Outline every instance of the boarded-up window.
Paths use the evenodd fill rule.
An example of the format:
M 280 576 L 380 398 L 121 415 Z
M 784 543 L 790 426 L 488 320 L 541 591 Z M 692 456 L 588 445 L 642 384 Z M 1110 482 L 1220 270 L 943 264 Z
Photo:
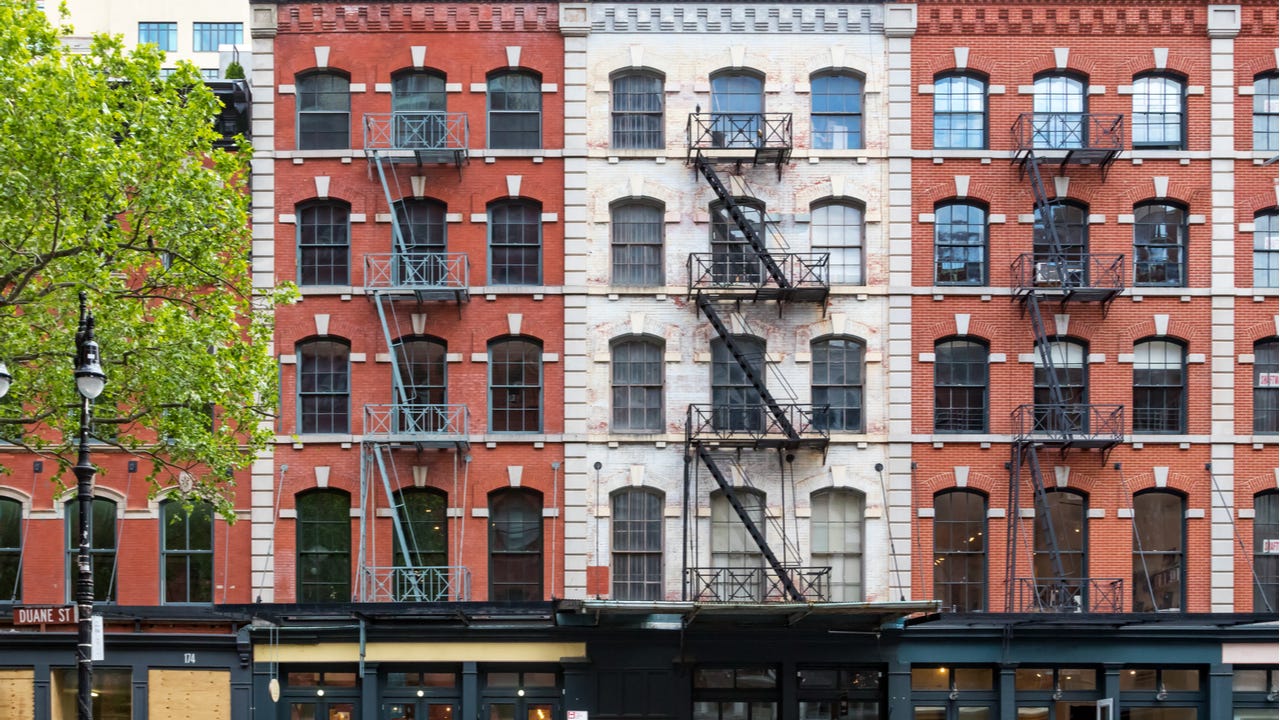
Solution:
M 191 720 L 221 720 L 231 716 L 230 690 L 230 672 L 223 670 L 180 670 L 148 669 L 148 713 L 151 718 L 173 718 L 182 717 Z
M 7 669 L 0 671 L 0 717 L 13 718 L 27 718 L 34 717 L 34 671 L 29 669 Z

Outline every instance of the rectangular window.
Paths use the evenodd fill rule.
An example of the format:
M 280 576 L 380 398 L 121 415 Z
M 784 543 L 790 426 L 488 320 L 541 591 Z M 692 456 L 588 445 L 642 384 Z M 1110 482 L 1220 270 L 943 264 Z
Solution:
M 490 261 L 489 280 L 492 285 L 540 285 L 542 280 L 541 273 L 541 206 L 535 203 L 523 201 L 505 201 L 491 205 L 489 212 Z
M 18 501 L 6 498 L 0 498 L 0 603 L 14 603 L 21 600 L 22 535 L 25 525 L 22 515 L 22 505 Z
M 1258 288 L 1280 288 L 1280 216 L 1275 209 L 1259 213 L 1255 216 L 1253 236 L 1254 241 L 1253 264 L 1253 287 Z
M 628 203 L 611 209 L 612 283 L 616 285 L 635 286 L 656 286 L 663 284 L 663 230 L 664 214 L 662 208 L 652 204 Z
M 614 345 L 612 355 L 613 420 L 611 429 L 615 431 L 648 432 L 661 432 L 663 428 L 663 409 L 662 405 L 663 369 L 662 347 L 655 342 L 639 341 L 623 341 Z
M 216 52 L 221 45 L 240 45 L 243 41 L 243 24 L 239 22 L 194 22 L 193 45 L 195 52 Z
M 942 149 L 982 149 L 986 147 L 986 112 L 987 84 L 980 78 L 963 74 L 955 74 L 936 78 L 934 85 L 934 147 Z
M 132 711 L 133 688 L 132 679 L 133 670 L 126 668 L 105 668 L 95 665 L 92 676 L 92 716 L 96 718 L 134 718 Z M 77 718 L 78 668 L 55 668 L 51 670 L 50 685 L 55 718 Z
M 977 433 L 986 432 L 987 425 L 988 353 L 986 346 L 976 342 L 957 340 L 938 343 L 935 347 L 935 402 L 934 427 L 937 432 L 966 432 Z
M 1254 556 L 1253 573 L 1257 578 L 1254 584 L 1254 612 L 1275 612 L 1280 609 L 1280 546 L 1280 501 L 1280 494 L 1275 490 L 1260 492 L 1254 496 L 1253 540 Z
M 93 498 L 89 526 L 91 572 L 93 583 L 93 598 L 95 602 L 115 602 L 117 579 L 116 557 L 117 537 L 117 504 L 113 501 L 101 498 Z M 79 549 L 79 502 L 73 500 L 65 503 L 66 533 L 68 600 L 74 600 L 74 591 L 78 572 L 76 563 Z
M 168 52 L 177 52 L 177 22 L 140 22 L 138 28 L 138 44 L 148 43 L 156 45 L 159 49 Z
M 211 603 L 213 599 L 213 517 L 211 505 L 203 503 L 194 505 L 189 514 L 179 501 L 170 500 L 162 503 L 161 522 L 161 547 L 163 582 L 163 599 L 164 603 Z
M 613 497 L 612 520 L 613 600 L 663 600 L 662 553 L 662 535 L 663 503 L 661 495 L 655 492 L 641 489 L 619 491 Z
M 658 149 L 663 147 L 663 81 L 659 76 L 647 74 L 629 74 L 614 78 L 612 85 L 612 146 L 618 149 Z
M 489 147 L 495 149 L 536 149 L 541 147 L 541 87 L 539 78 L 526 73 L 516 72 L 506 72 L 492 77 L 488 83 L 488 127 Z

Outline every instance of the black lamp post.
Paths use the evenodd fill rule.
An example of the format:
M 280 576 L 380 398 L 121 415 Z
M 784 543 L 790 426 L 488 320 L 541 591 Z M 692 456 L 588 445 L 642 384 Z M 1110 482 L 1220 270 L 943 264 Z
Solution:
M 90 460 L 89 439 L 91 424 L 91 403 L 103 392 L 106 378 L 100 363 L 99 349 L 94 337 L 94 317 L 88 310 L 86 292 L 79 293 L 80 317 L 76 338 L 75 382 L 81 398 L 80 430 L 77 462 L 73 469 L 77 482 L 77 494 L 79 543 L 77 557 L 76 601 L 78 608 L 78 631 L 77 654 L 78 682 L 77 692 L 78 720 L 92 720 L 92 616 L 94 593 L 91 559 L 91 525 L 93 501 L 93 485 L 96 471 Z

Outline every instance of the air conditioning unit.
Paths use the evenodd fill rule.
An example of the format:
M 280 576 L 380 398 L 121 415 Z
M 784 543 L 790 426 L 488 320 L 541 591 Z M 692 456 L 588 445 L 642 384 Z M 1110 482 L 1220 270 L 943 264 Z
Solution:
M 1048 262 L 1039 262 L 1035 264 L 1034 283 L 1037 286 L 1062 286 L 1064 278 L 1063 267 L 1060 263 Z

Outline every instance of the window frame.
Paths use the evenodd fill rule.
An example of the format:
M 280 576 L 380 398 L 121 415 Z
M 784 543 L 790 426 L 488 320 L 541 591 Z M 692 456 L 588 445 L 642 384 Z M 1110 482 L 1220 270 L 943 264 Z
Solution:
M 1163 200 L 1153 200 L 1138 204 L 1134 209 L 1133 246 L 1134 285 L 1138 287 L 1183 287 L 1187 286 L 1189 218 L 1187 208 L 1179 203 Z M 1177 255 L 1174 260 L 1155 260 L 1162 252 L 1167 259 L 1170 250 Z M 1176 277 L 1169 279 L 1170 268 L 1176 268 Z M 1167 237 L 1162 239 L 1156 236 L 1158 232 L 1165 232 Z M 1152 279 L 1156 275 L 1163 275 L 1163 279 Z M 1163 273 L 1156 272 L 1163 267 Z
M 718 284 L 734 285 L 743 284 L 759 284 L 765 275 L 763 264 L 751 243 L 729 214 L 724 203 L 717 200 L 709 205 L 709 241 L 712 282 Z M 767 206 L 759 198 L 735 197 L 735 203 L 755 230 L 762 243 L 766 243 Z
M 1255 341 L 1253 349 L 1253 434 L 1274 434 L 1280 431 L 1280 343 L 1275 336 Z
M 155 45 L 159 50 L 169 53 L 178 52 L 178 23 L 169 21 L 139 21 L 137 29 L 138 39 L 138 44 L 148 43 Z
M 542 204 L 538 201 L 524 198 L 507 198 L 489 203 L 487 210 L 487 280 L 489 285 L 500 286 L 541 286 L 543 282 L 544 259 L 543 254 Z M 536 254 L 536 266 L 529 263 L 530 253 Z M 508 258 L 500 264 L 496 258 L 500 254 Z M 516 257 L 520 262 L 512 264 L 508 255 Z M 528 282 L 530 267 L 533 271 L 532 282 Z M 504 228 L 500 235 L 497 231 L 499 227 Z M 512 276 L 518 276 L 516 282 L 511 280 Z M 532 235 L 534 242 L 527 242 Z
M 488 426 L 492 433 L 540 433 L 543 429 L 543 414 L 545 402 L 545 381 L 542 363 L 543 343 L 536 338 L 522 335 L 510 335 L 493 338 L 487 343 L 488 387 Z M 508 346 L 524 345 L 520 352 L 525 356 L 520 360 L 521 364 L 532 362 L 536 368 L 537 378 L 536 386 L 522 382 L 498 384 L 496 370 L 499 364 L 495 359 L 495 352 L 499 347 Z M 511 429 L 510 420 L 500 428 L 496 420 L 500 411 L 495 401 L 498 392 L 504 389 L 509 392 L 527 393 L 531 390 L 536 392 L 537 401 L 536 414 L 536 427 L 525 427 L 530 408 L 524 405 L 514 411 L 521 414 L 520 429 Z M 514 412 L 505 406 L 500 412 Z M 504 366 L 512 363 L 504 362 Z
M 20 603 L 22 601 L 23 550 L 27 521 L 24 503 L 11 497 L 0 496 L 0 605 Z M 12 585 L 5 581 L 12 578 Z
M 294 495 L 295 513 L 295 545 L 296 579 L 295 595 L 297 603 L 347 603 L 352 602 L 350 494 L 343 490 L 332 488 L 313 488 Z M 316 549 L 304 550 L 303 534 L 308 530 L 319 531 L 326 526 L 345 537 L 345 551 L 336 543 L 331 547 L 320 547 L 317 542 Z M 305 581 L 303 575 L 310 563 L 306 559 L 314 556 L 337 562 L 325 562 L 335 572 L 335 576 L 315 581 Z M 333 515 L 329 517 L 310 518 L 308 504 L 330 502 L 334 507 L 316 509 Z M 327 586 L 329 599 L 306 592 L 310 588 L 318 588 L 322 593 Z M 339 578 L 337 568 L 342 568 L 345 572 Z M 337 530 L 345 527 L 345 532 Z
M 1088 269 L 1085 260 L 1089 252 L 1089 225 L 1088 221 L 1089 209 L 1087 205 L 1070 198 L 1061 198 L 1050 201 L 1048 208 L 1051 218 L 1046 218 L 1041 208 L 1033 208 L 1033 223 L 1032 255 L 1035 262 L 1053 261 L 1046 223 L 1051 222 L 1058 231 L 1058 236 L 1062 249 L 1062 255 L 1069 267 L 1075 265 L 1083 271 Z
M 664 495 L 660 490 L 644 487 L 621 488 L 610 493 L 611 585 L 612 599 L 620 600 L 660 601 L 665 598 L 665 582 L 663 557 L 664 545 Z
M 243 44 L 243 22 L 193 22 L 193 52 L 218 52 L 221 45 L 230 45 L 237 46 Z M 207 42 L 211 39 L 217 40 L 212 47 L 208 47 Z M 222 42 L 223 38 L 236 38 L 227 42 Z
M 866 510 L 866 494 L 851 488 L 830 487 L 817 490 L 810 494 L 810 552 L 813 565 L 817 567 L 830 567 L 828 596 L 823 599 L 828 602 L 863 602 L 865 598 Z M 834 548 L 830 542 L 831 538 L 840 538 L 840 545 L 846 545 L 850 537 L 857 537 L 857 548 L 850 549 L 846 547 Z M 850 580 L 847 566 L 838 566 L 835 561 L 851 561 L 857 566 L 856 576 Z M 840 518 L 832 520 L 832 511 L 836 507 L 837 499 L 842 504 Z M 849 514 L 855 511 L 857 516 L 850 521 Z
M 494 602 L 535 602 L 543 599 L 545 566 L 544 552 L 545 522 L 542 512 L 544 506 L 542 493 L 532 489 L 508 487 L 495 490 L 488 494 L 489 527 L 488 532 L 488 567 L 489 601 Z M 536 563 L 538 570 L 536 583 L 504 581 L 495 580 L 501 575 L 495 569 L 495 560 L 509 556 L 525 556 L 530 567 Z M 497 549 L 497 540 L 500 532 L 499 521 L 512 525 L 520 524 L 532 527 L 536 524 L 536 539 L 525 546 L 537 544 L 536 550 Z M 535 520 L 499 520 L 501 507 L 507 501 L 527 503 L 524 511 L 536 507 Z M 501 587 L 525 587 L 524 598 L 508 599 L 506 595 L 497 591 Z M 522 534 L 528 529 L 519 529 Z
M 989 282 L 989 220 L 987 207 L 983 204 L 969 201 L 952 200 L 939 203 L 934 207 L 933 237 L 934 241 L 934 284 L 938 286 L 987 286 Z M 963 271 L 945 274 L 942 267 L 956 264 L 953 254 L 963 250 Z M 970 279 L 969 269 L 975 264 L 972 252 L 977 252 L 978 277 Z M 957 235 L 968 237 L 979 235 L 979 243 L 954 241 Z M 962 210 L 964 218 L 957 218 L 957 212 Z M 980 229 L 977 233 L 972 232 L 975 227 Z M 944 232 L 944 228 L 951 228 L 950 232 Z M 943 248 L 951 251 L 943 254 Z M 945 243 L 944 238 L 951 238 Z
M 404 68 L 391 73 L 391 111 L 393 123 L 393 143 L 397 148 L 420 147 L 426 149 L 440 149 L 446 146 L 450 138 L 447 116 L 447 76 L 441 71 L 431 68 Z M 413 87 L 420 84 L 427 87 Z
M 1187 365 L 1187 349 L 1185 343 L 1162 336 L 1139 340 L 1134 346 L 1133 372 L 1132 433 L 1185 434 L 1187 430 L 1188 396 Z M 1153 357 L 1151 351 L 1156 346 L 1163 346 L 1166 351 L 1170 348 L 1177 348 L 1180 362 L 1176 368 L 1170 368 L 1166 362 L 1159 367 L 1140 367 L 1143 346 L 1148 346 L 1146 354 L 1149 359 Z M 1158 422 L 1144 420 L 1141 425 L 1139 417 L 1148 417 L 1157 409 L 1147 403 L 1158 393 L 1169 399 L 1176 392 L 1176 416 L 1171 415 L 1167 401 L 1160 410 L 1164 417 Z M 1179 382 L 1175 384 L 1168 382 L 1158 382 L 1161 374 L 1166 374 L 1176 369 Z M 1149 401 L 1139 402 L 1140 392 L 1145 390 Z M 1140 372 L 1154 374 L 1140 377 Z M 1167 362 L 1167 351 L 1163 356 Z
M 1253 230 L 1253 287 L 1274 289 L 1280 286 L 1280 209 L 1274 207 L 1255 212 Z M 1260 270 L 1263 275 L 1261 285 L 1259 281 Z M 1263 260 L 1260 266 L 1259 259 Z
M 332 434 L 349 434 L 351 430 L 351 396 L 350 343 L 344 339 L 326 336 L 307 339 L 298 342 L 295 348 L 296 356 L 296 377 L 297 415 L 295 423 L 299 435 Z M 312 380 L 318 385 L 316 390 L 303 390 L 307 384 L 307 352 L 313 348 L 331 350 L 335 353 L 328 358 L 332 365 L 344 361 L 344 370 L 340 373 L 331 367 L 328 371 L 316 367 Z M 313 398 L 318 402 L 327 397 L 332 401 L 336 410 L 326 413 L 330 419 L 329 429 L 319 429 L 321 415 L 317 409 L 309 414 L 305 407 L 307 398 Z M 341 379 L 340 387 L 335 386 L 327 391 L 319 390 L 320 373 L 326 373 L 330 381 Z M 345 406 L 339 412 L 336 408 L 339 401 Z M 312 362 L 319 362 L 319 356 L 315 355 Z M 310 416 L 313 424 L 307 423 Z
M 828 279 L 831 284 L 862 286 L 866 285 L 865 237 L 866 233 L 865 209 L 860 203 L 838 198 L 828 198 L 811 203 L 809 224 L 811 253 L 828 253 Z M 851 255 L 854 259 L 853 263 L 847 262 Z
M 295 146 L 297 150 L 347 150 L 352 146 L 351 126 L 350 77 L 346 73 L 333 69 L 321 69 L 298 74 L 295 78 Z M 324 116 L 330 116 L 332 120 L 344 119 L 345 142 L 335 144 L 339 134 L 335 131 L 320 133 L 324 137 L 332 136 L 333 140 L 326 142 L 317 142 L 316 131 L 304 130 L 305 119 L 321 120 Z M 335 108 L 321 107 L 323 100 L 339 97 L 346 99 L 343 103 L 335 103 Z M 307 89 L 312 82 L 320 84 L 322 80 L 329 80 L 332 87 Z M 313 133 L 311 141 L 306 141 L 308 131 Z M 308 108 L 308 101 L 315 103 L 316 107 Z M 339 90 L 338 85 L 345 85 L 344 89 Z M 340 109 L 336 105 L 346 106 Z
M 351 206 L 344 201 L 333 199 L 313 199 L 298 204 L 295 208 L 297 255 L 295 274 L 299 287 L 346 287 L 351 285 L 351 235 L 350 224 Z M 326 234 L 333 242 L 320 242 Z M 326 265 L 321 262 L 326 259 L 331 261 Z M 323 277 L 331 282 L 320 282 Z
M 934 347 L 934 408 L 933 433 L 989 433 L 990 365 L 990 353 L 989 344 L 983 340 L 965 336 L 949 336 L 936 341 Z M 981 373 L 981 383 L 974 382 L 973 372 L 965 372 L 964 382 L 953 381 L 957 373 L 953 368 L 949 374 L 953 382 L 943 382 L 940 376 L 946 375 L 940 369 L 945 366 L 962 365 L 969 369 L 977 363 L 971 358 L 947 363 L 943 359 L 943 348 L 950 350 L 950 346 L 966 346 L 970 349 L 980 350 L 982 354 Z M 981 392 L 981 407 L 969 402 L 958 409 L 962 414 L 960 423 L 948 423 L 940 422 L 944 407 L 940 401 L 943 388 L 948 391 L 948 395 L 963 393 L 971 398 L 975 389 Z M 955 414 L 958 406 L 953 402 L 945 407 L 946 414 Z M 979 423 L 973 423 L 972 413 L 975 409 L 980 412 Z
M 541 87 L 542 75 L 529 70 L 512 68 L 500 70 L 490 73 L 486 79 L 486 146 L 490 149 L 525 150 L 537 150 L 543 148 L 543 107 Z M 495 108 L 495 99 L 501 96 L 504 105 L 507 104 L 507 95 L 531 95 L 537 98 L 537 110 Z M 519 129 L 515 130 L 501 129 L 498 120 L 502 118 L 512 119 L 533 116 L 537 119 L 537 130 Z M 495 89 L 495 84 L 508 78 L 518 78 L 531 82 L 534 89 Z M 495 131 L 500 139 L 510 135 L 512 144 L 495 144 Z M 536 138 L 526 135 L 536 132 Z
M 665 379 L 664 342 L 659 338 L 641 335 L 630 335 L 616 338 L 610 343 L 610 428 L 610 432 L 651 434 L 664 432 L 665 427 Z M 620 351 L 641 349 L 646 356 L 637 359 L 619 357 Z M 631 382 L 637 365 L 642 375 L 647 382 Z M 633 370 L 627 376 L 620 378 L 619 370 L 622 365 Z M 637 409 L 634 404 L 636 392 L 641 395 L 643 404 Z M 644 419 L 638 423 L 631 421 L 638 410 Z M 626 396 L 628 402 L 620 403 L 620 394 Z M 656 404 L 650 404 L 656 398 Z
M 830 68 L 814 73 L 810 77 L 810 102 L 811 150 L 855 150 L 865 148 L 865 77 L 858 73 L 847 70 Z M 819 99 L 829 99 L 834 106 L 819 109 Z M 846 121 L 847 125 L 833 125 L 829 130 L 827 124 L 838 120 Z M 834 130 L 840 126 L 844 130 Z M 836 141 L 842 138 L 843 144 Z
M 1133 497 L 1133 527 L 1132 596 L 1133 612 L 1157 612 L 1171 610 L 1186 611 L 1187 547 L 1186 496 L 1173 490 L 1154 488 L 1136 493 Z M 1174 518 L 1178 523 L 1178 546 L 1176 550 L 1148 550 L 1141 540 L 1145 532 L 1138 527 L 1146 514 L 1153 511 L 1158 512 L 1168 508 L 1143 508 L 1145 498 L 1172 498 L 1178 502 Z M 1155 585 L 1150 579 L 1152 575 L 1149 558 L 1171 558 L 1176 560 L 1178 592 L 1176 604 L 1166 607 L 1159 606 L 1151 595 L 1156 592 Z M 1139 606 L 1139 593 L 1146 590 L 1151 607 Z M 1142 572 L 1143 582 L 1139 582 L 1139 567 Z
M 762 396 L 750 381 L 746 373 L 734 358 L 723 338 L 717 337 L 710 341 L 711 361 L 711 402 L 712 428 L 718 431 L 739 432 L 759 432 L 766 426 L 764 414 L 765 410 Z M 733 341 L 748 361 L 759 360 L 752 366 L 758 376 L 766 383 L 764 373 L 767 351 L 767 340 L 753 335 L 734 334 Z
M 847 335 L 825 335 L 812 340 L 810 345 L 811 359 L 811 396 L 814 409 L 814 426 L 833 432 L 864 433 L 866 426 L 866 343 L 862 339 Z M 832 382 L 831 352 L 834 343 L 845 343 L 845 348 L 841 350 L 844 382 Z M 841 401 L 856 396 L 856 404 L 835 404 L 820 401 L 820 397 L 829 400 L 832 392 L 839 393 Z M 856 368 L 857 376 L 853 381 L 848 380 L 848 373 L 851 367 Z M 819 381 L 819 367 L 825 368 L 824 382 Z M 817 409 L 819 405 L 827 407 L 823 412 Z M 851 366 L 849 355 L 856 356 Z
M 938 74 L 934 77 L 932 118 L 933 124 L 933 145 L 935 149 L 984 150 L 988 148 L 988 81 L 986 77 L 973 72 L 957 69 Z M 973 141 L 975 131 L 967 126 L 977 117 L 980 127 L 977 131 L 977 142 Z M 958 133 L 950 120 L 964 118 L 963 127 Z M 965 139 L 961 142 L 939 142 L 940 136 L 953 139 L 958 136 Z M 974 97 L 978 97 L 980 108 L 976 110 L 972 107 Z M 948 127 L 940 131 L 941 118 L 946 118 Z M 962 86 L 963 92 L 955 92 L 951 87 L 957 84 Z M 954 110 L 957 102 L 961 104 L 962 110 Z M 939 107 L 944 99 L 949 103 L 944 107 Z M 976 82 L 977 88 L 976 94 L 973 87 Z
M 764 571 L 765 565 L 764 555 L 729 502 L 724 490 L 714 490 L 709 497 L 711 537 L 709 546 L 711 569 L 716 570 L 731 569 Z M 767 535 L 766 516 L 766 494 L 757 488 L 743 487 L 734 487 L 735 494 L 759 530 Z M 726 579 L 718 583 L 717 598 L 721 600 L 740 599 L 735 594 L 749 584 Z M 756 598 L 762 597 L 763 588 L 756 588 Z
M 213 508 L 208 503 L 198 502 L 192 505 L 188 513 L 182 501 L 175 499 L 166 499 L 160 503 L 160 566 L 161 604 L 205 605 L 213 603 L 215 582 L 214 559 L 214 547 L 215 529 Z M 207 599 L 199 598 L 193 600 L 193 587 L 200 583 L 192 581 L 193 565 L 199 561 L 207 561 L 207 574 Z M 184 576 L 181 583 L 186 599 L 171 599 L 171 582 L 178 582 L 171 573 L 170 561 L 176 558 L 182 566 Z M 181 524 L 185 547 L 169 548 L 169 524 Z M 198 513 L 208 518 L 208 538 L 197 538 L 191 526 Z M 207 540 L 207 547 L 193 547 L 197 539 Z M 171 517 L 176 510 L 180 517 Z
M 1081 597 L 1081 604 L 1078 609 L 1082 611 L 1089 609 L 1088 496 L 1080 491 L 1068 488 L 1051 488 L 1045 490 L 1045 504 L 1050 506 L 1054 539 L 1059 557 L 1063 562 L 1065 575 L 1062 580 L 1066 581 L 1077 580 L 1068 585 L 1072 595 Z M 1037 506 L 1032 529 L 1032 568 L 1036 583 L 1035 592 L 1041 591 L 1040 578 L 1056 579 L 1053 567 L 1051 549 L 1047 546 L 1049 524 L 1044 522 L 1044 514 Z M 1078 500 L 1079 513 L 1068 513 L 1071 507 L 1060 502 L 1064 498 L 1074 498 Z M 1057 596 L 1058 588 L 1048 588 L 1050 596 L 1039 600 L 1051 603 L 1061 602 L 1062 598 Z M 1069 547 L 1074 536 L 1077 540 L 1077 547 Z M 1074 525 L 1063 527 L 1068 520 L 1076 521 Z M 1077 528 L 1075 535 L 1067 531 L 1073 527 Z
M 392 537 L 392 566 L 402 568 L 447 568 L 449 564 L 449 525 L 447 493 L 437 487 L 401 487 L 395 494 L 397 502 L 396 511 L 410 551 L 410 558 L 406 559 L 397 538 Z M 439 511 L 439 516 L 425 520 L 414 518 L 411 514 L 410 499 L 424 498 L 429 512 Z M 424 547 L 415 528 L 430 524 L 434 521 L 439 523 L 440 529 L 428 531 L 427 538 L 438 538 L 440 548 Z M 433 580 L 424 578 L 422 582 L 430 599 L 447 601 L 448 597 L 435 597 L 436 592 L 448 589 L 438 587 Z M 437 555 L 440 562 L 423 562 L 424 559 L 433 559 Z
M 450 415 L 445 408 L 448 402 L 448 379 L 447 344 L 444 339 L 428 335 L 404 335 L 392 341 L 391 352 L 395 364 L 392 371 L 393 394 L 392 403 L 399 404 L 402 400 L 394 394 L 395 372 L 399 369 L 400 379 L 404 387 L 407 404 L 415 407 L 402 409 L 396 420 L 401 431 L 412 433 L 458 431 L 466 428 L 448 428 Z M 416 375 L 415 368 L 421 369 L 426 376 L 420 380 Z
M 1274 69 L 1255 74 L 1253 85 L 1253 109 L 1252 113 L 1253 147 L 1254 152 L 1274 152 L 1280 149 L 1280 92 L 1280 72 Z
M 1280 537 L 1280 492 L 1273 488 L 1253 494 L 1253 507 L 1254 515 L 1252 525 L 1253 547 L 1252 570 L 1256 578 L 1253 584 L 1253 612 L 1276 612 L 1280 607 L 1280 589 L 1277 584 L 1277 580 L 1280 576 L 1280 555 L 1265 552 L 1265 540 L 1275 540 Z
M 1063 392 L 1064 405 L 1089 405 L 1089 365 L 1088 361 L 1089 347 L 1087 343 L 1072 337 L 1055 335 L 1048 338 L 1049 352 L 1053 354 L 1053 368 L 1058 378 L 1058 383 Z M 1069 430 L 1077 432 L 1087 432 L 1089 418 L 1087 412 L 1081 413 L 1067 409 L 1060 419 L 1063 423 L 1070 423 L 1070 428 L 1057 427 L 1054 423 L 1058 414 L 1049 412 L 1053 404 L 1049 393 L 1048 372 L 1038 351 L 1033 345 L 1033 400 L 1035 427 L 1037 431 L 1052 430 L 1056 431 Z M 1079 363 L 1072 362 L 1072 355 L 1078 351 Z M 1071 372 L 1078 371 L 1078 378 Z
M 710 132 L 713 148 L 755 148 L 759 143 L 759 135 L 763 130 L 763 114 L 765 110 L 764 74 L 754 69 L 741 67 L 714 72 L 710 74 L 711 112 Z
M 665 207 L 661 202 L 638 198 L 618 201 L 610 205 L 610 244 L 611 284 L 630 287 L 659 287 L 665 285 Z M 622 218 L 629 214 L 634 214 L 634 218 Z
M 113 604 L 118 602 L 118 547 L 120 538 L 119 515 L 119 503 L 111 498 L 95 495 L 92 499 L 90 526 L 90 561 L 94 587 L 94 604 Z M 79 549 L 79 502 L 75 497 L 64 502 L 64 518 L 66 545 L 66 583 L 68 602 L 75 602 L 75 589 L 78 572 L 76 563 Z M 99 522 L 108 518 L 111 543 L 104 542 L 105 534 L 100 534 L 101 526 Z M 105 574 L 107 583 L 100 582 Z
M 1056 70 L 1038 74 L 1033 80 L 1033 144 L 1035 149 L 1050 150 L 1067 150 L 1085 148 L 1087 141 L 1087 129 L 1084 116 L 1088 114 L 1088 79 L 1079 73 Z M 1048 128 L 1042 123 L 1050 123 Z
M 1185 150 L 1187 141 L 1187 85 L 1185 77 L 1168 71 L 1152 71 L 1139 74 L 1133 78 L 1132 93 L 1132 144 L 1134 149 Z M 1160 129 L 1160 137 L 1154 140 L 1150 138 L 1151 127 Z M 1176 111 L 1169 108 L 1171 98 L 1176 92 Z M 1152 111 L 1150 104 L 1154 99 L 1163 106 Z M 1140 140 L 1140 128 L 1147 130 L 1148 134 L 1145 140 Z M 1139 110 L 1139 102 L 1144 99 L 1148 102 L 1145 109 Z M 1161 117 L 1162 121 L 1154 123 L 1149 120 L 1153 116 Z M 1169 138 L 1171 128 L 1176 130 L 1176 137 Z M 1170 115 L 1175 118 L 1175 122 L 1169 122 Z
M 622 150 L 661 150 L 665 148 L 665 76 L 660 72 L 644 69 L 628 69 L 611 74 L 610 80 L 610 143 L 612 148 Z M 657 84 L 647 89 L 619 88 L 628 83 L 639 85 L 643 81 Z M 634 127 L 653 124 L 656 119 L 656 128 Z M 619 103 L 619 98 L 627 98 L 629 102 Z
M 949 610 L 945 600 L 954 594 L 945 588 L 958 588 L 967 602 L 960 605 L 953 602 L 949 607 L 951 612 L 981 612 L 987 610 L 989 583 L 989 526 L 987 514 L 989 499 L 985 494 L 975 490 L 957 487 L 944 490 L 933 495 L 933 580 L 934 596 L 940 600 L 944 611 Z M 953 521 L 943 514 L 939 501 L 945 498 L 951 506 L 950 498 L 966 498 L 966 505 L 980 500 L 980 508 L 974 517 L 957 516 Z M 949 544 L 945 546 L 940 543 L 941 529 L 947 529 L 949 537 L 976 537 L 969 532 L 979 528 L 982 539 L 981 548 L 977 550 L 963 549 L 960 544 Z M 939 579 L 940 573 L 946 578 L 950 577 L 949 573 L 942 573 L 943 569 L 951 565 L 950 558 L 962 559 L 965 570 L 959 580 Z M 968 573 L 970 561 L 979 559 L 982 567 L 982 578 L 972 579 Z M 973 512 L 974 508 L 956 508 Z M 976 605 L 968 604 L 975 599 L 979 601 Z M 977 598 L 972 597 L 976 591 Z

